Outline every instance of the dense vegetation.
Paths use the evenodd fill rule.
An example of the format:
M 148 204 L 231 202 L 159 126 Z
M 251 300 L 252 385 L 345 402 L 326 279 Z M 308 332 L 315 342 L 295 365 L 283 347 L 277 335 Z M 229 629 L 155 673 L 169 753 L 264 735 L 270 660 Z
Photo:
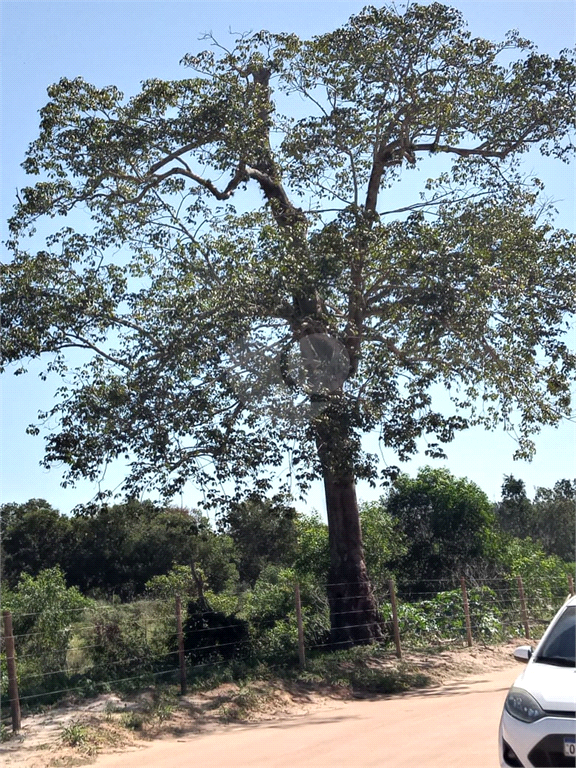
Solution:
M 146 593 L 149 583 L 156 584 L 177 566 L 192 567 L 195 591 L 200 586 L 216 594 L 236 594 L 254 589 L 271 567 L 293 569 L 300 577 L 326 583 L 329 567 L 327 526 L 316 515 L 299 514 L 290 499 L 279 495 L 263 500 L 256 496 L 241 503 L 231 503 L 214 525 L 198 511 L 130 499 L 123 504 L 87 507 L 65 516 L 43 499 L 1 505 L 3 586 L 14 589 L 23 575 L 38 576 L 43 570 L 59 567 L 68 584 L 89 597 L 129 601 Z M 501 501 L 493 505 L 478 486 L 464 478 L 456 478 L 447 471 L 425 467 L 413 479 L 403 474 L 379 501 L 362 504 L 361 512 L 365 557 L 375 588 L 393 576 L 399 585 L 434 580 L 449 582 L 458 574 L 483 579 L 512 573 L 517 551 L 540 553 L 542 557 L 573 562 L 575 549 L 576 481 L 560 480 L 552 489 L 538 488 L 532 501 L 527 496 L 524 482 L 511 476 L 504 479 Z
M 314 651 L 332 650 L 326 584 L 329 572 L 328 527 L 315 515 L 299 514 L 289 499 L 278 495 L 262 502 L 256 497 L 224 510 L 215 527 L 198 512 L 132 500 L 113 506 L 93 507 L 65 516 L 40 499 L 2 506 L 3 607 L 12 610 L 23 692 L 32 700 L 72 689 L 88 694 L 107 687 L 173 676 L 176 666 L 175 595 L 182 596 L 187 662 L 203 680 L 217 674 L 239 675 L 248 668 L 294 665 L 297 660 L 297 625 L 294 610 L 294 581 L 300 584 L 306 647 Z M 539 488 L 531 501 L 521 480 L 505 477 L 501 501 L 494 506 L 476 484 L 445 471 L 426 467 L 414 478 L 402 475 L 383 498 L 361 506 L 365 558 L 386 629 L 390 628 L 389 578 L 395 580 L 400 598 L 399 619 L 403 638 L 419 645 L 466 636 L 458 577 L 467 576 L 474 633 L 479 639 L 494 640 L 522 630 L 518 610 L 511 610 L 516 575 L 522 575 L 532 608 L 546 617 L 568 589 L 568 575 L 573 573 L 576 484 L 563 479 L 551 489 Z

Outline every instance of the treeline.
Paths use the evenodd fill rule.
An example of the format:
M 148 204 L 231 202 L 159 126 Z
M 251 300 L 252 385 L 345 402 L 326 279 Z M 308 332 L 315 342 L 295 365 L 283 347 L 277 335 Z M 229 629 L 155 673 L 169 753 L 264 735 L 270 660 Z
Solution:
M 159 506 L 149 501 L 130 500 L 64 515 L 42 499 L 2 505 L 2 576 L 6 587 L 14 589 L 23 575 L 36 576 L 48 568 L 60 567 L 68 585 L 91 597 L 129 601 L 162 585 L 162 578 L 178 572 L 178 566 L 185 566 L 195 582 L 192 592 L 206 590 L 214 594 L 242 592 L 257 587 L 259 581 L 285 567 L 302 576 L 325 582 L 328 570 L 328 527 L 315 515 L 299 514 L 289 498 L 278 496 L 265 500 L 254 496 L 223 511 L 215 527 L 196 510 Z M 391 490 L 378 501 L 363 504 L 361 514 L 367 565 L 376 590 L 393 576 L 400 590 L 433 580 L 451 582 L 458 575 L 481 579 L 512 575 L 529 568 L 561 570 L 574 561 L 576 481 L 560 480 L 552 489 L 538 488 L 533 501 L 527 497 L 524 482 L 513 477 L 504 478 L 501 501 L 494 505 L 477 485 L 441 469 L 422 468 L 415 479 L 402 475 Z

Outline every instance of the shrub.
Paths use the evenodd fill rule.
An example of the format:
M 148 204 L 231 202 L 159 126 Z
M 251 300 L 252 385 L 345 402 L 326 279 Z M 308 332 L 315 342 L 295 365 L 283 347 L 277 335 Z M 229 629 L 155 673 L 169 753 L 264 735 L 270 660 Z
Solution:
M 88 626 L 83 633 L 83 641 L 87 649 L 90 677 L 96 681 L 101 681 L 140 676 L 177 667 L 177 660 L 174 653 L 176 646 L 173 641 L 175 620 L 173 607 L 168 612 L 166 603 L 159 602 L 139 601 L 134 603 L 114 606 L 100 604 L 96 609 L 87 613 Z
M 187 608 L 188 616 L 183 628 L 185 652 L 189 661 L 194 665 L 204 664 L 223 660 L 227 661 L 250 654 L 250 636 L 247 622 L 233 614 L 227 614 L 221 611 L 207 610 L 205 605 L 198 601 L 189 601 Z
M 11 611 L 18 665 L 20 695 L 24 696 L 56 690 L 64 685 L 69 672 L 67 655 L 75 628 L 82 620 L 85 612 L 94 602 L 82 596 L 76 587 L 67 587 L 62 571 L 58 568 L 50 568 L 40 572 L 36 578 L 24 573 L 13 591 L 3 589 L 3 609 Z M 3 696 L 4 690 L 6 676 L 3 676 Z
M 404 642 L 429 645 L 435 642 L 466 638 L 466 624 L 461 590 L 451 590 L 439 593 L 430 599 L 412 603 L 398 603 L 398 615 L 401 638 Z M 497 603 L 495 592 L 487 587 L 469 589 L 468 598 L 474 638 L 484 640 L 495 639 L 502 631 L 502 612 Z M 385 620 L 390 621 L 392 617 L 391 605 L 383 605 L 382 614 Z
M 249 623 L 254 649 L 260 659 L 270 664 L 284 664 L 292 662 L 297 657 L 298 647 L 297 625 L 295 613 L 295 590 L 296 572 L 292 569 L 268 566 L 262 573 L 251 591 L 244 596 L 242 614 Z M 327 644 L 330 628 L 328 605 L 324 591 L 316 584 L 312 576 L 299 574 L 300 595 L 306 648 Z
M 184 602 L 187 596 L 196 596 L 198 591 L 190 566 L 174 564 L 173 568 L 167 574 L 155 576 L 146 583 L 146 596 L 157 599 L 168 601 L 173 604 L 176 595 L 180 595 Z

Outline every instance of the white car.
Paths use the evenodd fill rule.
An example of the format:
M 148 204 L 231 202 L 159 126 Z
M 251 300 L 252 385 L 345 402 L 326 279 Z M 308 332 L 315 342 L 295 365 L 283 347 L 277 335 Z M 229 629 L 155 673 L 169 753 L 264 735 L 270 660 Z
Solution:
M 526 668 L 515 681 L 508 693 L 500 722 L 499 737 L 500 768 L 576 768 L 576 595 L 567 600 L 554 618 L 533 652 L 531 646 L 521 646 L 513 652 L 516 659 L 527 662 Z

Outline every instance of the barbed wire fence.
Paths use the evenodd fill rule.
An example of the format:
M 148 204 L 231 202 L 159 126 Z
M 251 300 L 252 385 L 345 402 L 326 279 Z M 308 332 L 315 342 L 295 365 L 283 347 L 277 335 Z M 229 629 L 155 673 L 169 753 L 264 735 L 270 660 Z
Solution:
M 228 670 L 233 677 L 234 667 L 265 661 L 271 667 L 297 662 L 303 670 L 309 658 L 335 648 L 330 639 L 330 610 L 326 595 L 329 584 L 302 585 L 295 583 L 290 610 L 281 619 L 246 620 L 225 612 L 203 609 L 193 600 L 186 604 L 178 595 L 171 599 L 144 599 L 126 604 L 97 604 L 88 608 L 68 609 L 64 626 L 46 637 L 46 632 L 34 631 L 34 622 L 42 613 L 17 614 L 3 611 L 2 662 L 2 688 L 3 710 L 9 704 L 13 730 L 20 729 L 20 706 L 54 701 L 69 695 L 88 696 L 114 689 L 152 685 L 160 681 L 180 685 L 180 693 L 186 693 L 188 680 L 206 679 L 211 674 L 216 681 L 218 671 Z M 517 636 L 535 641 L 569 594 L 574 594 L 574 581 L 570 575 L 567 580 L 495 579 L 457 579 L 450 583 L 435 581 L 380 585 L 376 597 L 384 629 L 383 647 L 401 659 L 403 652 L 504 642 Z M 13 625 L 31 624 L 32 630 L 14 633 Z

